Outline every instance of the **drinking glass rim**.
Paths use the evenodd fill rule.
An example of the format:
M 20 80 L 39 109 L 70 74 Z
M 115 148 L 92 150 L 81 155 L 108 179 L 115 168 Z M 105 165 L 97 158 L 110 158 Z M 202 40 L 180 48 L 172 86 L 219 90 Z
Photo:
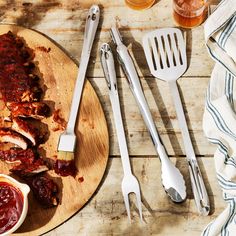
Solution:
M 186 11 L 186 10 L 184 11 L 193 13 L 193 15 L 188 15 L 187 17 L 189 18 L 198 16 L 202 14 L 206 7 L 206 4 L 207 0 L 204 0 L 204 3 L 202 7 L 196 10 Z M 177 6 L 179 5 L 174 2 L 177 0 L 173 0 L 173 5 L 174 9 L 178 14 L 183 15 L 185 14 L 182 14 L 178 11 L 181 11 L 182 13 L 183 9 L 179 6 Z

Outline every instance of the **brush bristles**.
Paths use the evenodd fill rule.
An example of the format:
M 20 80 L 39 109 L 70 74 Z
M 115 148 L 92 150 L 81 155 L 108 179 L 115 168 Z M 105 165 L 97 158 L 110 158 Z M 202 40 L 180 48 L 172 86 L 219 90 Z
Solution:
M 74 160 L 74 153 L 72 152 L 59 151 L 57 157 L 58 160 L 69 161 Z

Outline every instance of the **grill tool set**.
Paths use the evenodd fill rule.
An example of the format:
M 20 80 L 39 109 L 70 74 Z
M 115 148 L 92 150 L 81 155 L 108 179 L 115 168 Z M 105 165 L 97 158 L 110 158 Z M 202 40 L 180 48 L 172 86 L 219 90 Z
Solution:
M 167 82 L 169 85 L 172 95 L 183 138 L 195 202 L 198 210 L 201 215 L 208 215 L 210 210 L 209 199 L 197 161 L 191 141 L 177 85 L 177 80 L 185 71 L 187 66 L 185 41 L 180 30 L 176 28 L 164 28 L 147 33 L 143 38 L 143 46 L 150 71 L 154 76 Z M 131 91 L 136 101 L 151 137 L 156 150 L 161 162 L 161 176 L 163 187 L 170 198 L 173 202 L 180 203 L 186 199 L 186 188 L 184 179 L 181 173 L 169 159 L 164 146 L 159 135 L 143 92 L 137 71 L 127 48 L 123 43 L 119 32 L 117 28 L 112 28 L 110 32 L 113 41 L 116 47 L 116 51 L 119 62 L 127 79 Z M 107 84 L 114 117 L 124 174 L 122 182 L 122 191 L 128 216 L 131 220 L 130 212 L 129 193 L 135 193 L 141 222 L 143 221 L 142 216 L 142 207 L 140 187 L 137 179 L 132 173 L 121 113 L 113 54 L 109 44 L 104 43 L 100 49 L 100 54 L 101 62 Z M 82 68 L 79 73 L 75 88 L 70 118 L 66 132 L 61 135 L 58 147 L 58 150 L 71 153 L 73 152 L 75 140 L 74 130 L 74 126 L 80 101 L 87 66 L 99 19 L 99 7 L 95 5 L 91 7 L 88 15 L 85 33 L 85 38 L 81 62 Z M 68 148 L 68 143 L 74 144 Z
M 202 215 L 208 215 L 210 210 L 209 200 L 200 170 L 196 158 L 191 141 L 176 81 L 185 71 L 187 67 L 186 52 L 185 42 L 182 34 L 180 30 L 176 28 L 165 28 L 156 30 L 145 35 L 143 39 L 143 45 L 146 57 L 151 73 L 156 77 L 166 81 L 169 85 L 175 106 L 183 138 L 190 175 L 193 192 L 195 201 L 198 211 Z M 111 28 L 111 36 L 116 48 L 117 57 L 121 67 L 127 79 L 131 91 L 136 101 L 142 116 L 151 136 L 152 140 L 161 162 L 161 177 L 163 186 L 166 192 L 172 201 L 178 203 L 183 202 L 186 198 L 186 188 L 184 179 L 181 173 L 169 159 L 165 149 L 159 136 L 144 95 L 142 89 L 140 81 L 135 66 L 126 46 L 123 43 L 119 32 L 117 28 Z M 137 180 L 134 176 L 131 171 L 127 147 L 120 108 L 114 61 L 111 48 L 108 44 L 102 44 L 100 51 L 101 61 L 109 92 L 113 112 L 120 150 L 124 176 L 122 183 L 122 191 L 128 216 L 130 220 L 130 208 L 128 196 L 131 192 L 135 193 L 141 221 L 142 221 L 142 212 L 141 205 L 140 188 Z

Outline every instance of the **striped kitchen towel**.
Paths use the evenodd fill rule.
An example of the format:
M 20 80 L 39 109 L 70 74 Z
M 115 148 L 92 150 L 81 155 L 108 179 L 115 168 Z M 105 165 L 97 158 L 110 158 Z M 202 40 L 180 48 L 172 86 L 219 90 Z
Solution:
M 223 192 L 223 197 L 227 204 L 226 209 L 212 222 L 206 227 L 202 234 L 204 236 L 214 236 L 218 235 L 231 236 L 236 236 L 236 112 L 236 45 L 236 0 L 222 0 L 212 14 L 207 20 L 204 27 L 205 33 L 206 45 L 209 53 L 216 63 L 212 73 L 206 97 L 206 104 L 203 119 L 203 129 L 210 142 L 218 146 L 214 155 L 216 173 L 219 184 Z

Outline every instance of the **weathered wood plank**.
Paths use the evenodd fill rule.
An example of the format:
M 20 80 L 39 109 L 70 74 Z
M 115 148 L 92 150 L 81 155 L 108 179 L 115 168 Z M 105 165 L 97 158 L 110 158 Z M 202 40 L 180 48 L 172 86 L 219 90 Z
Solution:
M 182 137 L 175 111 L 172 99 L 167 83 L 153 78 L 142 79 L 141 80 L 144 92 L 152 113 L 155 123 L 168 152 L 169 155 L 183 155 L 184 153 Z M 209 80 L 207 77 L 197 78 L 185 77 L 177 81 L 179 86 L 190 132 L 195 149 L 196 155 L 212 155 L 215 151 L 215 146 L 209 144 L 202 131 L 202 118 L 204 110 L 205 96 L 206 90 Z M 149 133 L 145 125 L 134 98 L 128 86 L 127 79 L 123 78 L 118 80 L 118 85 L 124 122 L 129 148 L 130 154 L 135 156 L 152 155 L 156 155 Z M 110 155 L 119 155 L 119 151 L 116 136 L 113 117 L 106 83 L 104 78 L 95 78 L 90 80 L 98 95 L 105 111 L 106 117 L 108 124 L 111 143 Z
M 160 27 L 168 27 L 173 26 L 171 0 L 160 0 L 150 9 L 143 11 L 134 11 L 125 6 L 124 0 L 101 0 L 97 1 L 91 0 L 76 0 L 68 1 L 64 0 L 46 1 L 6 1 L 0 0 L 0 22 L 5 23 L 14 23 L 41 31 L 53 39 L 69 52 L 72 57 L 79 61 L 83 42 L 85 21 L 88 9 L 93 3 L 100 4 L 101 10 L 101 21 L 89 65 L 88 76 L 100 98 L 108 121 L 111 144 L 110 153 L 110 158 L 106 173 L 100 187 L 87 206 L 67 222 L 47 235 L 71 236 L 78 235 L 157 235 L 169 236 L 178 235 L 194 236 L 200 235 L 204 227 L 224 209 L 225 205 L 221 197 L 221 191 L 216 181 L 213 158 L 198 157 L 212 205 L 212 215 L 205 217 L 198 216 L 190 186 L 189 176 L 185 159 L 180 157 L 177 159 L 171 158 L 181 170 L 187 180 L 188 194 L 187 201 L 179 205 L 173 204 L 165 194 L 161 185 L 160 172 L 160 164 L 155 151 L 136 104 L 119 67 L 117 67 L 117 73 L 120 78 L 119 86 L 122 109 L 125 121 L 125 126 L 129 147 L 129 151 L 132 156 L 132 164 L 134 172 L 140 182 L 143 195 L 143 213 L 146 224 L 140 225 L 134 199 L 132 197 L 131 209 L 133 221 L 132 226 L 128 222 L 120 187 L 122 176 L 122 169 L 119 157 L 119 152 L 108 94 L 99 59 L 99 47 L 101 43 L 111 41 L 109 30 L 111 26 L 116 25 L 120 28 L 126 45 L 131 44 L 130 50 L 135 59 L 139 74 L 142 78 L 142 83 L 146 97 L 159 132 L 167 149 L 169 155 L 177 156 L 184 154 L 181 136 L 174 108 L 167 85 L 163 82 L 152 78 L 147 66 L 141 44 L 142 38 L 145 33 Z M 214 153 L 215 147 L 210 145 L 204 136 L 202 129 L 202 120 L 205 92 L 214 63 L 208 55 L 204 44 L 203 25 L 192 30 L 184 31 L 187 38 L 187 52 L 189 63 L 189 67 L 184 76 L 179 82 L 184 108 L 187 114 L 187 120 L 195 151 L 197 155 L 206 155 L 210 156 Z M 218 0 L 214 0 L 210 2 L 218 3 Z
M 172 235 L 179 236 L 199 235 L 206 225 L 212 220 L 224 209 L 225 205 L 224 201 L 214 173 L 214 160 L 211 158 L 200 158 L 199 162 L 210 198 L 212 210 L 211 215 L 206 217 L 199 216 L 197 212 L 190 187 L 189 176 L 187 169 L 186 161 L 179 159 L 172 159 L 180 169 L 184 175 L 187 183 L 188 195 L 188 199 L 182 204 L 173 204 L 166 195 L 161 185 L 160 170 L 160 162 L 155 158 L 132 158 L 132 165 L 135 174 L 139 180 L 142 192 L 143 205 L 142 206 L 145 223 L 140 225 L 135 199 L 131 196 L 131 208 L 132 224 L 128 224 L 128 219 L 126 213 L 121 191 L 122 169 L 120 159 L 110 159 L 103 182 L 99 190 L 94 196 L 87 206 L 66 223 L 49 233 L 45 236 L 55 235 L 59 236 L 70 235 L 133 235 L 137 236 L 146 235 Z
M 101 22 L 98 28 L 102 31 L 96 37 L 95 44 L 92 53 L 88 73 L 88 77 L 99 77 L 103 76 L 99 59 L 99 47 L 102 42 L 107 42 L 111 41 L 109 31 L 110 27 L 116 25 L 121 28 L 121 32 L 124 37 L 124 41 L 126 45 L 132 43 L 135 56 L 140 69 L 138 69 L 140 75 L 150 76 L 150 73 L 145 61 L 141 43 L 143 35 L 149 31 L 153 30 L 160 27 L 169 27 L 174 26 L 172 18 L 172 1 L 166 0 L 159 1 L 150 9 L 143 11 L 135 11 L 126 7 L 123 0 L 115 1 L 108 0 L 92 1 L 65 1 L 65 0 L 37 2 L 31 0 L 24 3 L 17 1 L 13 1 L 6 4 L 4 0 L 0 2 L 0 18 L 1 22 L 16 23 L 28 27 L 36 29 L 44 33 L 56 41 L 62 46 L 74 57 L 79 60 L 81 52 L 84 32 L 85 19 L 87 14 L 87 10 L 93 3 L 100 4 L 101 10 Z M 192 30 L 185 31 L 187 38 L 187 52 L 189 60 L 189 67 L 184 76 L 209 76 L 212 70 L 214 64 L 208 55 L 204 44 L 203 31 L 203 25 Z

